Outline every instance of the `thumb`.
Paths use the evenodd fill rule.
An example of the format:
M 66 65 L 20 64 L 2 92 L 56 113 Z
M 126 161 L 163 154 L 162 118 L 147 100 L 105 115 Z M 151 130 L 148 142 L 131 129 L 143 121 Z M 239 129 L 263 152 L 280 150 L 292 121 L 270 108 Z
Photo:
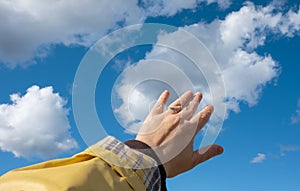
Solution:
M 209 145 L 205 147 L 203 147 L 199 149 L 194 151 L 193 156 L 193 162 L 194 166 L 195 166 L 207 160 L 223 153 L 224 150 L 222 146 L 215 144 L 211 145 Z

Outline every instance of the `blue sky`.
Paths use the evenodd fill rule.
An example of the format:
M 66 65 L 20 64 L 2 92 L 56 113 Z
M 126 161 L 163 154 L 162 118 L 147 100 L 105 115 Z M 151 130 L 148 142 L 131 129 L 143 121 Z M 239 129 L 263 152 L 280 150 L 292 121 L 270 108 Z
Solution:
M 134 24 L 151 23 L 162 23 L 183 29 L 192 34 L 202 42 L 212 54 L 220 68 L 227 97 L 218 97 L 214 104 L 217 111 L 221 99 L 225 102 L 227 116 L 215 142 L 226 148 L 224 154 L 202 164 L 190 171 L 167 181 L 169 190 L 223 190 L 275 190 L 299 190 L 300 167 L 298 163 L 300 155 L 300 108 L 299 71 L 300 18 L 299 1 L 255 1 L 205 0 L 169 1 L 161 0 L 154 3 L 150 1 L 100 1 L 92 0 L 75 4 L 67 0 L 57 2 L 32 0 L 28 1 L 5 1 L 0 2 L 1 25 L 0 34 L 0 82 L 1 86 L 0 103 L 0 175 L 15 168 L 54 158 L 70 156 L 86 148 L 86 140 L 81 135 L 73 115 L 72 90 L 76 73 L 91 45 L 114 30 Z M 158 81 L 171 74 L 161 66 L 147 65 L 149 70 L 156 69 L 156 80 L 149 80 L 134 87 L 135 80 L 142 81 L 147 72 L 142 70 L 144 61 L 154 59 L 171 63 L 185 73 L 195 86 L 195 90 L 203 91 L 206 103 L 211 102 L 207 86 L 212 89 L 219 87 L 219 84 L 208 84 L 200 80 L 203 76 L 197 75 L 184 58 L 172 50 L 156 45 L 160 42 L 173 43 L 178 46 L 183 46 L 181 33 L 175 31 L 157 34 L 157 41 L 150 45 L 133 47 L 118 54 L 108 63 L 99 78 L 95 92 L 95 100 L 98 116 L 107 133 L 112 135 L 123 141 L 135 137 L 127 131 L 133 131 L 146 114 L 153 101 L 163 89 L 169 89 L 173 95 L 171 100 L 176 98 L 174 89 L 178 88 L 180 93 L 186 90 L 186 84 L 171 77 L 177 87 Z M 196 139 L 195 148 L 200 145 L 203 133 Z M 125 106 L 128 106 L 134 121 L 130 120 Z M 132 71 L 140 71 L 138 76 L 133 75 Z M 208 76 L 207 80 L 216 76 Z

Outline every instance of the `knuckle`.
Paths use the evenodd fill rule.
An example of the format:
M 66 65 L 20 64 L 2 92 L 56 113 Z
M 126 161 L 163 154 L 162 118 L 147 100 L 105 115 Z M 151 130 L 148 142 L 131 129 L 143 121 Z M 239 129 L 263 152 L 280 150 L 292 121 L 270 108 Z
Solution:
M 173 123 L 174 125 L 178 125 L 182 119 L 181 115 L 178 115 L 173 118 Z

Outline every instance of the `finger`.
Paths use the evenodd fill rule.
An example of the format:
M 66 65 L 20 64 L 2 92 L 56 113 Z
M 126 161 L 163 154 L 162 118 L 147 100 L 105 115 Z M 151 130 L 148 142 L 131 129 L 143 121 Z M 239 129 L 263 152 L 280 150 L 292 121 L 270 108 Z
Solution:
M 208 121 L 214 109 L 212 105 L 208 105 L 204 108 L 196 115 L 191 119 L 191 123 L 192 125 L 197 127 L 195 134 L 196 137 L 196 135 L 205 125 Z
M 151 111 L 151 115 L 152 113 L 153 115 L 162 113 L 164 109 L 164 107 L 169 97 L 169 91 L 165 90 L 160 96 L 157 101 L 153 107 Z
M 200 102 L 202 98 L 202 94 L 198 92 L 194 95 L 194 96 L 186 105 L 182 110 L 181 116 L 182 114 L 182 119 L 186 120 L 190 120 L 194 114 L 197 109 Z
M 175 107 L 181 106 L 181 108 L 185 106 L 184 105 L 193 97 L 193 95 L 192 91 L 188 91 L 186 92 L 179 98 L 172 103 L 170 104 L 169 108 L 173 107 L 177 108 Z M 168 109 L 167 112 L 169 114 L 174 114 L 174 111 L 170 109 Z
M 199 149 L 194 151 L 193 154 L 193 159 L 192 157 L 193 163 L 193 167 L 218 155 L 222 154 L 224 151 L 223 147 L 219 145 L 215 144 L 213 144 Z

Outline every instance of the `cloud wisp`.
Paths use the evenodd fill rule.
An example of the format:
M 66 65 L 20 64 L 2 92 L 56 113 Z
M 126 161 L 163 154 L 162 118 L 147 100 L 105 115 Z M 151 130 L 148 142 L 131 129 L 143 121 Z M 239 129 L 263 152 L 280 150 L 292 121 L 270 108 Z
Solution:
M 33 158 L 36 157 L 48 158 L 77 147 L 77 143 L 71 136 L 70 131 L 69 133 L 70 126 L 68 118 L 69 110 L 65 107 L 66 101 L 58 93 L 54 93 L 52 87 L 39 88 L 38 86 L 33 86 L 28 88 L 26 94 L 22 96 L 19 94 L 12 94 L 10 97 L 12 103 L 8 104 L 0 104 L 0 147 L 2 151 L 12 152 L 17 157 Z
M 280 154 L 281 156 L 285 156 L 287 152 L 293 152 L 300 151 L 300 145 L 280 145 Z
M 296 152 L 300 151 L 300 145 L 280 145 L 279 148 L 279 153 L 274 153 L 270 152 L 267 154 L 262 153 L 258 153 L 256 157 L 255 157 L 249 162 L 252 163 L 260 163 L 264 162 L 267 158 L 270 159 L 280 159 L 287 156 L 289 154 L 287 153 Z
M 297 108 L 295 112 L 290 118 L 290 122 L 292 125 L 299 124 L 300 120 L 300 99 L 299 99 L 297 104 Z
M 253 158 L 250 162 L 251 163 L 258 164 L 256 163 L 261 163 L 266 160 L 266 155 L 262 153 L 257 153 L 257 156 Z

